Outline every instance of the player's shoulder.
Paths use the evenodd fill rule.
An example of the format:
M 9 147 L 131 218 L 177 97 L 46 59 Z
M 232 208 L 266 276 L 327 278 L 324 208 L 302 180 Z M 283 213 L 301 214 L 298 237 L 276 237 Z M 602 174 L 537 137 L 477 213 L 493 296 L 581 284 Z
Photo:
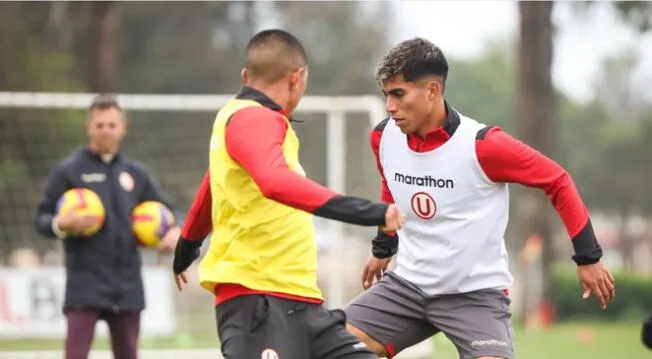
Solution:
M 390 119 L 390 117 L 386 117 L 375 125 L 372 130 L 374 132 L 383 132 L 388 123 Z
M 489 134 L 500 130 L 500 128 L 494 125 L 484 125 L 477 131 L 476 136 L 476 140 L 481 140 L 479 141 L 485 140 Z
M 387 117 L 375 125 L 370 133 L 370 143 L 375 152 L 379 149 L 382 136 L 386 126 L 388 123 L 391 117 Z
M 463 121 L 470 122 L 473 126 L 472 128 L 476 131 L 476 137 L 475 135 L 476 140 L 481 141 L 485 140 L 491 137 L 496 133 L 503 132 L 502 128 L 496 125 L 484 123 L 468 117 L 463 117 Z
M 236 111 L 228 118 L 226 124 L 227 126 L 232 125 L 235 123 L 245 124 L 254 121 L 258 124 L 273 122 L 285 122 L 285 118 L 283 114 L 265 106 L 250 106 L 243 108 Z

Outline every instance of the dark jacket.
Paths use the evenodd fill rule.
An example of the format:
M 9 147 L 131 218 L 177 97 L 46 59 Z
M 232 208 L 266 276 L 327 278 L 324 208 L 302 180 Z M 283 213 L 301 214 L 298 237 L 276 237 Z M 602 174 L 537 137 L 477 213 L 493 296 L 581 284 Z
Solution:
M 127 310 L 137 310 L 145 308 L 144 291 L 141 274 L 141 260 L 137 242 L 131 232 L 131 211 L 139 202 L 150 200 L 159 201 L 172 208 L 171 202 L 152 177 L 141 164 L 119 154 L 109 163 L 105 163 L 102 158 L 87 147 L 78 149 L 56 166 L 50 174 L 44 189 L 43 198 L 38 208 L 36 227 L 39 233 L 51 238 L 57 238 L 51 227 L 56 208 L 56 202 L 67 189 L 86 187 L 97 193 L 102 200 L 106 213 L 105 222 L 101 230 L 91 237 L 81 238 L 69 236 L 63 239 L 65 251 L 67 276 L 64 305 L 64 309 L 87 308 L 109 309 L 114 311 Z

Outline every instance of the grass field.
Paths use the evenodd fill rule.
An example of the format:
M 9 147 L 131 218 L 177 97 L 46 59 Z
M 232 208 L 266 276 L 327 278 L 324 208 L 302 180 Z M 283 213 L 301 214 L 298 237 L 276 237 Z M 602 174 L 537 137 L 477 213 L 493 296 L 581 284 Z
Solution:
M 517 328 L 516 349 L 516 358 L 521 359 L 641 359 L 652 358 L 652 351 L 647 350 L 642 344 L 640 338 L 641 323 L 575 323 L 571 324 L 562 324 L 555 327 L 537 332 L 527 332 Z M 436 359 L 457 359 L 458 357 L 454 347 L 445 337 L 435 337 L 437 352 Z
M 561 324 L 549 329 L 537 332 L 527 332 L 517 327 L 517 359 L 576 359 L 580 358 L 601 359 L 639 359 L 652 358 L 652 351 L 646 350 L 642 345 L 640 339 L 640 323 L 574 323 L 570 324 Z M 217 345 L 215 332 L 198 335 L 156 340 L 144 338 L 141 345 L 143 349 L 188 348 L 215 348 Z M 22 350 L 26 351 L 47 350 L 61 350 L 61 341 L 43 340 L 13 340 L 11 341 L 0 341 L 0 349 L 5 350 Z M 437 355 L 432 359 L 458 359 L 455 349 L 444 336 L 438 336 L 434 338 Z M 97 339 L 92 348 L 100 350 L 110 348 L 106 339 Z

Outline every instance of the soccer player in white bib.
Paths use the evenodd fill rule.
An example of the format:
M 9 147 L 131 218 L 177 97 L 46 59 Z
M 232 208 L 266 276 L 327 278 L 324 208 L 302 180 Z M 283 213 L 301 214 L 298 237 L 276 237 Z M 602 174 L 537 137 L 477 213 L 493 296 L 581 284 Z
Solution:
M 514 342 L 508 290 L 513 280 L 509 270 L 504 235 L 508 220 L 508 182 L 543 189 L 564 223 L 574 249 L 578 276 L 587 299 L 592 292 L 603 309 L 615 296 L 615 283 L 613 277 L 600 261 L 603 252 L 596 239 L 588 213 L 570 176 L 560 165 L 496 127 L 485 125 L 462 114 L 448 104 L 443 95 L 449 66 L 440 48 L 426 40 L 415 38 L 399 43 L 382 58 L 377 69 L 377 79 L 386 97 L 386 109 L 390 117 L 380 122 L 371 132 L 371 144 L 382 179 L 382 201 L 396 204 L 407 217 L 406 225 L 394 235 L 379 234 L 373 242 L 373 255 L 363 271 L 363 292 L 345 307 L 348 328 L 381 357 L 389 357 L 441 331 L 456 345 L 461 359 L 514 358 Z M 395 254 L 396 270 L 384 272 L 389 262 Z M 372 285 L 374 277 L 381 279 Z

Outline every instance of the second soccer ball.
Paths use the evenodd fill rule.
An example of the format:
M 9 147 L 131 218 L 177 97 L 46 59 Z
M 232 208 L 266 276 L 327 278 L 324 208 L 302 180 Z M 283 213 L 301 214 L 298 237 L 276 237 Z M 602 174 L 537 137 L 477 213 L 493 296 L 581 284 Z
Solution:
M 139 204 L 135 207 L 132 213 L 132 226 L 134 237 L 139 244 L 145 247 L 156 247 L 164 235 L 175 223 L 175 218 L 171 211 L 162 203 L 154 201 L 147 201 Z

